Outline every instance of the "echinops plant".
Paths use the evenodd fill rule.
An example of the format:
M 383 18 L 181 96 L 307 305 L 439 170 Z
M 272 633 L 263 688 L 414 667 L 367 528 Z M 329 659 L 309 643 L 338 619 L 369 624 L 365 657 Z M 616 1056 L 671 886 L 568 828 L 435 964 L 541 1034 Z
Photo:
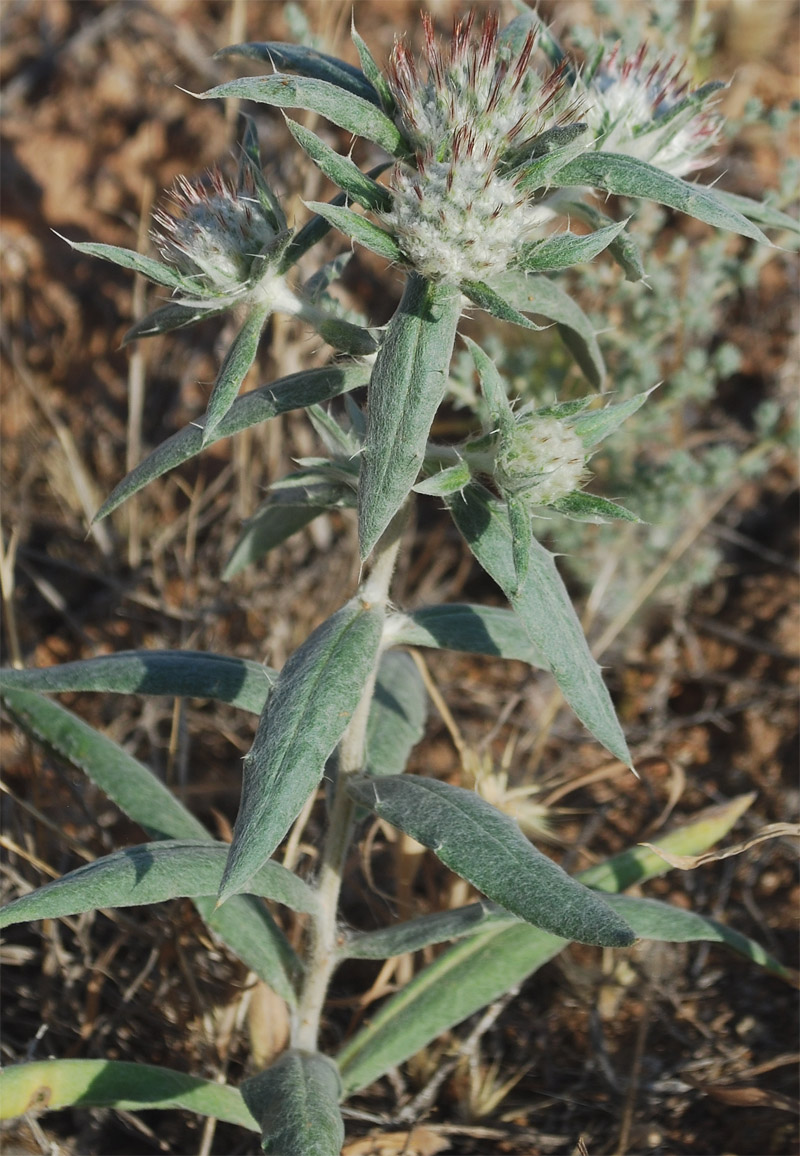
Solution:
M 267 74 L 227 82 L 202 95 L 311 111 L 385 151 L 387 160 L 368 173 L 287 115 L 293 139 L 342 193 L 329 203 L 310 202 L 308 223 L 296 229 L 264 177 L 255 123 L 246 118 L 237 178 L 179 179 L 152 235 L 160 260 L 103 244 L 74 244 L 74 249 L 130 268 L 171 292 L 170 300 L 132 328 L 127 340 L 162 334 L 228 311 L 236 324 L 204 414 L 149 454 L 116 488 L 96 516 L 102 519 L 153 480 L 217 441 L 291 410 L 305 410 L 326 451 L 275 482 L 226 564 L 230 577 L 329 509 L 357 509 L 362 580 L 357 590 L 303 642 L 279 672 L 230 656 L 189 651 L 136 651 L 40 670 L 1 672 L 2 701 L 22 728 L 82 768 L 150 838 L 97 860 L 9 903 L 0 914 L 2 925 L 189 896 L 212 932 L 286 1003 L 291 1026 L 289 1047 L 236 1088 L 153 1066 L 94 1060 L 53 1060 L 10 1067 L 1 1076 L 6 1116 L 38 1106 L 184 1107 L 258 1131 L 264 1151 L 282 1156 L 337 1156 L 345 1139 L 341 1104 L 456 1024 L 522 982 L 571 941 L 623 950 L 638 939 L 722 941 L 779 975 L 785 970 L 756 944 L 710 918 L 623 891 L 668 869 L 665 860 L 640 845 L 573 878 L 533 845 L 514 820 L 473 791 L 404 769 L 425 721 L 425 689 L 402 647 L 443 648 L 520 659 L 549 672 L 582 724 L 617 760 L 634 767 L 617 713 L 551 553 L 542 541 L 549 515 L 590 522 L 637 521 L 637 513 L 587 490 L 592 454 L 647 402 L 650 387 L 623 400 L 602 396 L 606 370 L 594 325 L 563 286 L 560 273 L 607 253 L 634 282 L 646 268 L 615 195 L 633 212 L 644 199 L 767 246 L 762 227 L 794 228 L 792 220 L 774 209 L 684 179 L 702 168 L 721 133 L 714 82 L 694 88 L 681 68 L 643 46 L 630 55 L 604 46 L 582 64 L 570 58 L 532 12 L 525 10 L 502 30 L 494 13 L 460 20 L 445 40 L 423 14 L 421 55 L 399 38 L 383 71 L 354 28 L 360 69 L 312 49 L 274 42 L 236 45 L 220 55 L 265 62 Z M 145 766 L 42 694 L 69 690 L 183 694 L 218 699 L 259 715 L 231 843 L 218 842 Z M 345 927 L 339 910 L 343 873 L 360 822 L 368 811 L 424 846 L 483 898 L 369 932 Z M 431 605 L 406 613 L 392 600 L 392 579 L 414 495 L 444 504 L 473 556 L 507 598 L 508 608 L 468 604 Z M 530 335 L 553 326 L 587 383 L 582 395 L 516 405 L 492 355 L 458 328 L 480 310 Z M 297 264 L 331 229 L 386 259 L 403 282 L 402 298 L 387 326 L 378 329 L 348 319 L 326 289 L 344 267 L 337 259 L 301 283 Z M 447 943 L 446 947 L 331 1054 L 323 1020 L 331 975 L 346 959 L 382 959 Z M 304 320 L 336 351 L 327 366 L 293 374 L 237 397 L 275 310 Z M 274 854 L 324 781 L 325 837 L 312 878 L 279 865 Z M 430 430 L 443 401 L 465 396 L 450 376 L 456 349 L 466 349 L 477 382 L 469 434 L 458 445 L 434 442 Z M 724 835 L 743 810 L 737 801 L 661 839 L 665 851 L 696 855 Z M 305 916 L 305 936 L 296 950 L 280 927 L 276 904 Z

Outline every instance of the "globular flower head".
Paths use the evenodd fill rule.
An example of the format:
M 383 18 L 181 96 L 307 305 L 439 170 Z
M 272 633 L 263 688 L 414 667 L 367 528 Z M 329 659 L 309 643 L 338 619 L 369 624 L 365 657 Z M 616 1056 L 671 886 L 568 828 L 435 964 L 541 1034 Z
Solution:
M 451 42 L 444 48 L 435 37 L 430 17 L 424 17 L 424 68 L 418 65 L 404 41 L 395 44 L 390 61 L 389 83 L 396 106 L 395 120 L 414 151 L 415 166 L 398 164 L 389 183 L 394 205 L 384 218 L 410 262 L 426 277 L 458 283 L 464 280 L 482 280 L 511 266 L 520 244 L 533 240 L 549 215 L 532 203 L 521 178 L 522 166 L 533 157 L 544 133 L 572 119 L 575 110 L 558 69 L 544 76 L 531 66 L 537 33 L 532 28 L 516 50 L 500 39 L 496 14 L 488 14 L 478 36 L 473 35 L 474 14 L 455 26 Z
M 684 75 L 685 67 L 673 57 L 666 61 L 651 58 L 645 43 L 631 57 L 622 57 L 618 45 L 599 60 L 590 78 L 582 83 L 585 99 L 585 119 L 599 149 L 633 156 L 677 176 L 685 176 L 709 163 L 708 151 L 718 138 L 722 122 L 709 105 L 709 98 L 724 85 L 713 82 L 693 91 Z
M 528 505 L 548 505 L 564 497 L 580 487 L 585 478 L 586 453 L 583 441 L 568 423 L 558 417 L 532 415 L 520 417 L 501 434 L 495 460 L 494 477 L 504 495 L 523 496 Z
M 180 301 L 195 306 L 204 304 L 216 309 L 256 297 L 270 266 L 269 255 L 275 253 L 283 239 L 267 218 L 257 197 L 252 181 L 245 180 L 242 188 L 237 188 L 216 169 L 210 173 L 208 185 L 191 182 L 184 177 L 178 177 L 171 193 L 171 210 L 160 209 L 155 213 L 156 228 L 152 234 L 165 262 L 191 281 L 197 289 L 197 299 Z

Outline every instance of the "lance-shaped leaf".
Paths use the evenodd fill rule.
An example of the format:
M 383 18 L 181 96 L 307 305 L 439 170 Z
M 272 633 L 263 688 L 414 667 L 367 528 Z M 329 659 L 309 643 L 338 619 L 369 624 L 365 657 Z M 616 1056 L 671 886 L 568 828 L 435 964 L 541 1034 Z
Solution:
M 207 698 L 224 702 L 259 715 L 278 672 L 256 662 L 212 653 L 192 651 L 131 651 L 48 667 L 22 670 L 0 668 L 0 690 L 15 689 L 53 693 L 88 691 Z
M 390 155 L 403 157 L 408 151 L 408 146 L 397 127 L 375 104 L 328 81 L 299 76 L 293 77 L 279 73 L 267 77 L 243 78 L 221 84 L 199 95 L 201 99 L 233 98 L 253 101 L 281 108 L 302 108 L 319 114 L 349 132 L 379 145 Z
M 236 400 L 220 422 L 208 445 L 288 411 L 325 401 L 366 384 L 369 377 L 369 368 L 359 365 L 336 365 L 295 374 L 247 393 Z M 186 426 L 164 442 L 127 475 L 114 490 L 95 516 L 95 520 L 101 520 L 150 482 L 196 455 L 203 447 L 203 419 Z
M 207 409 L 202 434 L 202 449 L 215 440 L 215 434 L 222 420 L 230 409 L 248 372 L 255 361 L 263 328 L 269 314 L 269 310 L 256 310 L 249 314 L 227 352 L 212 390 Z
M 248 1108 L 260 1125 L 262 1149 L 277 1156 L 339 1156 L 344 1141 L 345 1131 L 339 1105 L 341 1094 L 341 1082 L 335 1063 L 320 1053 L 291 1049 L 282 1054 L 272 1066 L 241 1084 L 241 1093 Z
M 320 782 L 326 762 L 342 736 L 375 667 L 383 626 L 384 608 L 366 604 L 357 596 L 319 626 L 286 663 L 275 685 L 259 725 L 251 750 L 245 760 L 242 797 L 227 865 L 220 889 L 220 903 L 244 888 L 250 878 L 273 853 L 312 792 Z
M 433 284 L 413 272 L 407 281 L 401 302 L 387 329 L 372 372 L 368 397 L 367 430 L 359 487 L 359 528 L 362 558 L 366 558 L 407 497 L 422 465 L 431 425 L 445 392 L 461 307 L 459 290 L 446 284 Z
M 352 199 L 368 210 L 387 211 L 391 208 L 392 199 L 389 191 L 361 171 L 352 160 L 339 154 L 312 132 L 286 116 L 287 126 L 295 139 L 323 173 Z
M 239 193 L 246 194 L 249 181 L 253 182 L 258 200 L 264 214 L 276 234 L 285 234 L 289 233 L 288 222 L 279 199 L 265 179 L 256 123 L 252 117 L 243 114 L 244 128 L 237 185 Z
M 624 895 L 606 896 L 608 903 L 634 928 L 638 938 L 673 943 L 698 942 L 715 942 L 723 944 L 794 986 L 798 986 L 798 973 L 783 965 L 754 940 L 712 918 L 661 901 Z
M 596 230 L 586 235 L 580 235 L 567 232 L 551 236 L 537 243 L 523 246 L 518 259 L 519 266 L 530 272 L 545 271 L 565 268 L 590 261 L 610 245 L 613 241 L 624 229 L 628 221 L 621 221 Z
M 396 102 L 390 87 L 363 38 L 357 33 L 351 14 L 351 38 L 357 50 L 363 73 L 377 94 L 382 108 L 390 117 L 396 108 Z
M 228 580 L 310 523 L 328 509 L 356 506 L 356 495 L 352 488 L 342 483 L 340 487 L 326 486 L 311 487 L 296 501 L 289 500 L 282 495 L 274 495 L 274 500 L 270 500 L 247 522 L 223 572 L 223 579 Z
M 625 739 L 598 665 L 592 656 L 570 598 L 556 567 L 554 557 L 534 537 L 530 541 L 531 551 L 525 580 L 518 586 L 513 557 L 513 544 L 505 506 L 496 500 L 482 487 L 473 484 L 449 504 L 451 515 L 477 560 L 505 593 L 533 643 L 541 653 L 567 701 L 583 723 L 610 752 L 630 766 L 631 760 Z
M 612 433 L 641 407 L 656 387 L 649 389 L 622 402 L 608 405 L 602 408 L 589 410 L 576 416 L 571 424 L 575 432 L 581 439 L 586 450 L 590 449 Z
M 381 656 L 375 690 L 369 713 L 366 738 L 366 769 L 371 775 L 390 775 L 403 773 L 412 748 L 423 738 L 427 709 L 427 694 L 420 674 L 413 660 L 408 654 L 389 651 Z
M 722 190 L 715 187 L 715 194 L 724 204 L 751 220 L 770 228 L 783 229 L 796 233 L 800 233 L 800 221 L 779 210 L 770 204 L 759 202 L 747 197 Z
M 413 486 L 414 492 L 424 495 L 436 497 L 444 497 L 459 493 L 470 481 L 472 476 L 470 468 L 466 461 L 462 461 L 456 464 L 438 471 L 425 478 Z
M 215 316 L 227 310 L 227 304 L 219 309 L 207 309 L 170 303 L 156 309 L 131 327 L 125 334 L 122 340 L 123 347 L 140 338 L 153 336 L 177 330 L 192 325 L 199 320 Z
M 433 1039 L 526 979 L 561 951 L 566 941 L 522 922 L 508 927 L 499 926 L 466 938 L 445 952 L 381 1007 L 372 1020 L 346 1044 L 337 1057 L 346 1094 L 369 1084 L 425 1046 Z M 661 838 L 657 845 L 679 854 L 697 854 L 707 849 L 724 836 L 753 799 L 750 795 L 706 811 L 690 824 Z M 637 846 L 602 864 L 579 874 L 578 879 L 609 892 L 667 873 L 669 865 L 648 848 Z
M 210 838 L 209 832 L 146 767 L 115 744 L 59 705 L 32 692 L 6 689 L 2 694 L 3 703 L 25 732 L 57 755 L 80 769 L 133 820 L 154 836 L 173 839 Z M 291 1005 L 296 1001 L 294 984 L 302 971 L 302 964 L 263 904 L 249 897 L 236 896 L 223 908 L 216 911 L 213 899 L 199 898 L 194 903 L 204 920 L 241 960 Z
M 298 73 L 308 78 L 325 81 L 378 106 L 380 102 L 377 93 L 362 71 L 342 60 L 308 47 L 286 42 L 248 42 L 225 47 L 214 54 L 216 59 L 238 56 L 269 63 L 276 72 L 281 70 Z
M 601 388 L 605 375 L 605 366 L 592 323 L 575 301 L 554 280 L 541 276 L 523 275 L 518 272 L 510 272 L 497 279 L 495 283 L 499 292 L 512 307 L 523 313 L 532 313 L 555 322 L 561 339 L 590 383 L 596 388 Z
M 138 273 L 157 284 L 175 290 L 190 293 L 194 296 L 204 296 L 204 286 L 192 278 L 181 274 L 163 263 L 130 250 L 111 245 L 92 242 L 79 243 L 63 238 L 75 250 L 84 254 L 97 257 Z
M 518 660 L 540 668 L 546 665 L 540 653 L 527 636 L 520 620 L 513 611 L 504 608 L 469 604 L 447 604 L 439 606 L 424 607 L 412 612 L 389 616 L 384 635 L 391 645 L 402 645 L 441 648 Z
M 45 1109 L 53 1111 L 69 1107 L 102 1107 L 130 1111 L 158 1109 L 185 1109 L 257 1132 L 259 1127 L 246 1105 L 239 1089 L 159 1066 L 111 1060 L 72 1059 L 39 1061 L 6 1067 L 0 1074 L 0 1120 L 12 1119 L 25 1113 Z
M 101 908 L 140 906 L 184 897 L 195 898 L 216 896 L 229 849 L 228 844 L 207 840 L 163 840 L 122 849 L 84 865 L 0 908 L 0 928 L 31 920 L 63 917 Z M 273 900 L 300 912 L 313 913 L 317 910 L 316 895 L 303 880 L 278 864 L 269 861 L 254 875 L 248 885 L 248 893 Z
M 605 498 L 582 491 L 574 491 L 548 504 L 553 509 L 571 519 L 597 524 L 620 520 L 636 523 L 641 521 L 636 514 L 622 506 Z
M 635 282 L 642 279 L 645 272 L 638 246 L 627 231 L 623 230 L 618 236 L 613 239 L 608 248 L 610 253 L 624 271 L 626 279 Z M 574 216 L 596 229 L 606 227 L 613 223 L 610 218 L 595 206 L 585 201 L 577 201 L 559 197 L 557 201 L 559 211 L 568 216 Z
M 460 289 L 468 299 L 498 319 L 518 325 L 529 330 L 540 331 L 543 327 L 533 322 L 517 309 L 499 292 L 487 284 L 476 281 L 463 281 L 460 285 Z
M 461 938 L 500 924 L 517 923 L 517 917 L 491 904 L 478 902 L 452 910 L 426 915 L 376 931 L 350 934 L 340 949 L 341 958 L 383 959 L 420 950 L 427 946 Z
M 579 942 L 617 947 L 630 945 L 635 937 L 629 926 L 615 915 L 601 897 L 582 885 L 530 843 L 514 820 L 471 791 L 436 780 L 405 774 L 377 779 L 359 775 L 348 784 L 348 791 L 357 801 L 435 852 L 442 862 L 504 908 L 540 928 Z
M 278 264 L 277 273 L 285 273 L 315 244 L 325 237 L 332 227 L 331 223 L 319 214 L 315 214 L 291 239 L 286 247 Z M 389 161 L 370 169 L 366 175 L 374 179 L 381 175 L 390 165 Z M 330 206 L 337 207 L 346 205 L 348 199 L 346 193 L 340 193 L 329 202 Z
M 763 243 L 770 244 L 761 230 L 735 209 L 730 207 L 710 189 L 687 182 L 639 159 L 624 155 L 598 151 L 584 153 L 572 160 L 559 171 L 557 185 L 562 186 L 588 185 L 614 194 L 645 198 L 678 210 L 714 226 L 749 237 Z
M 307 208 L 315 212 L 348 237 L 389 261 L 400 263 L 404 261 L 403 252 L 392 235 L 359 214 L 349 209 L 314 201 L 305 202 Z

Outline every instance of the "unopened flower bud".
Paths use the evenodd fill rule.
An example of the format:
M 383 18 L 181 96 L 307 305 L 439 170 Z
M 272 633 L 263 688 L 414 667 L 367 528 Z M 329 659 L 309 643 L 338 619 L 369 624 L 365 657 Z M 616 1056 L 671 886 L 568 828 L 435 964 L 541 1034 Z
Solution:
M 518 420 L 510 430 L 502 435 L 495 460 L 494 477 L 501 491 L 508 496 L 524 495 L 530 505 L 548 505 L 579 488 L 584 477 L 586 452 L 582 440 L 566 422 L 553 417 L 540 417 L 533 415 Z

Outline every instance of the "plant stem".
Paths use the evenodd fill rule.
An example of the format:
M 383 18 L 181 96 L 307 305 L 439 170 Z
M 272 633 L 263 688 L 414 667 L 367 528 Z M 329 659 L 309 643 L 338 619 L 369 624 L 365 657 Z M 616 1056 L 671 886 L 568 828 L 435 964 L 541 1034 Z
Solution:
M 377 675 L 377 662 L 340 743 L 338 768 L 327 835 L 323 851 L 317 885 L 319 913 L 311 925 L 306 977 L 299 1003 L 293 1047 L 316 1052 L 322 1010 L 331 975 L 338 962 L 337 941 L 337 915 L 344 868 L 351 838 L 356 805 L 347 792 L 347 780 L 364 769 L 367 724 Z M 375 549 L 375 560 L 370 574 L 361 587 L 361 599 L 372 604 L 386 604 L 407 514 L 407 503 L 395 516 Z

